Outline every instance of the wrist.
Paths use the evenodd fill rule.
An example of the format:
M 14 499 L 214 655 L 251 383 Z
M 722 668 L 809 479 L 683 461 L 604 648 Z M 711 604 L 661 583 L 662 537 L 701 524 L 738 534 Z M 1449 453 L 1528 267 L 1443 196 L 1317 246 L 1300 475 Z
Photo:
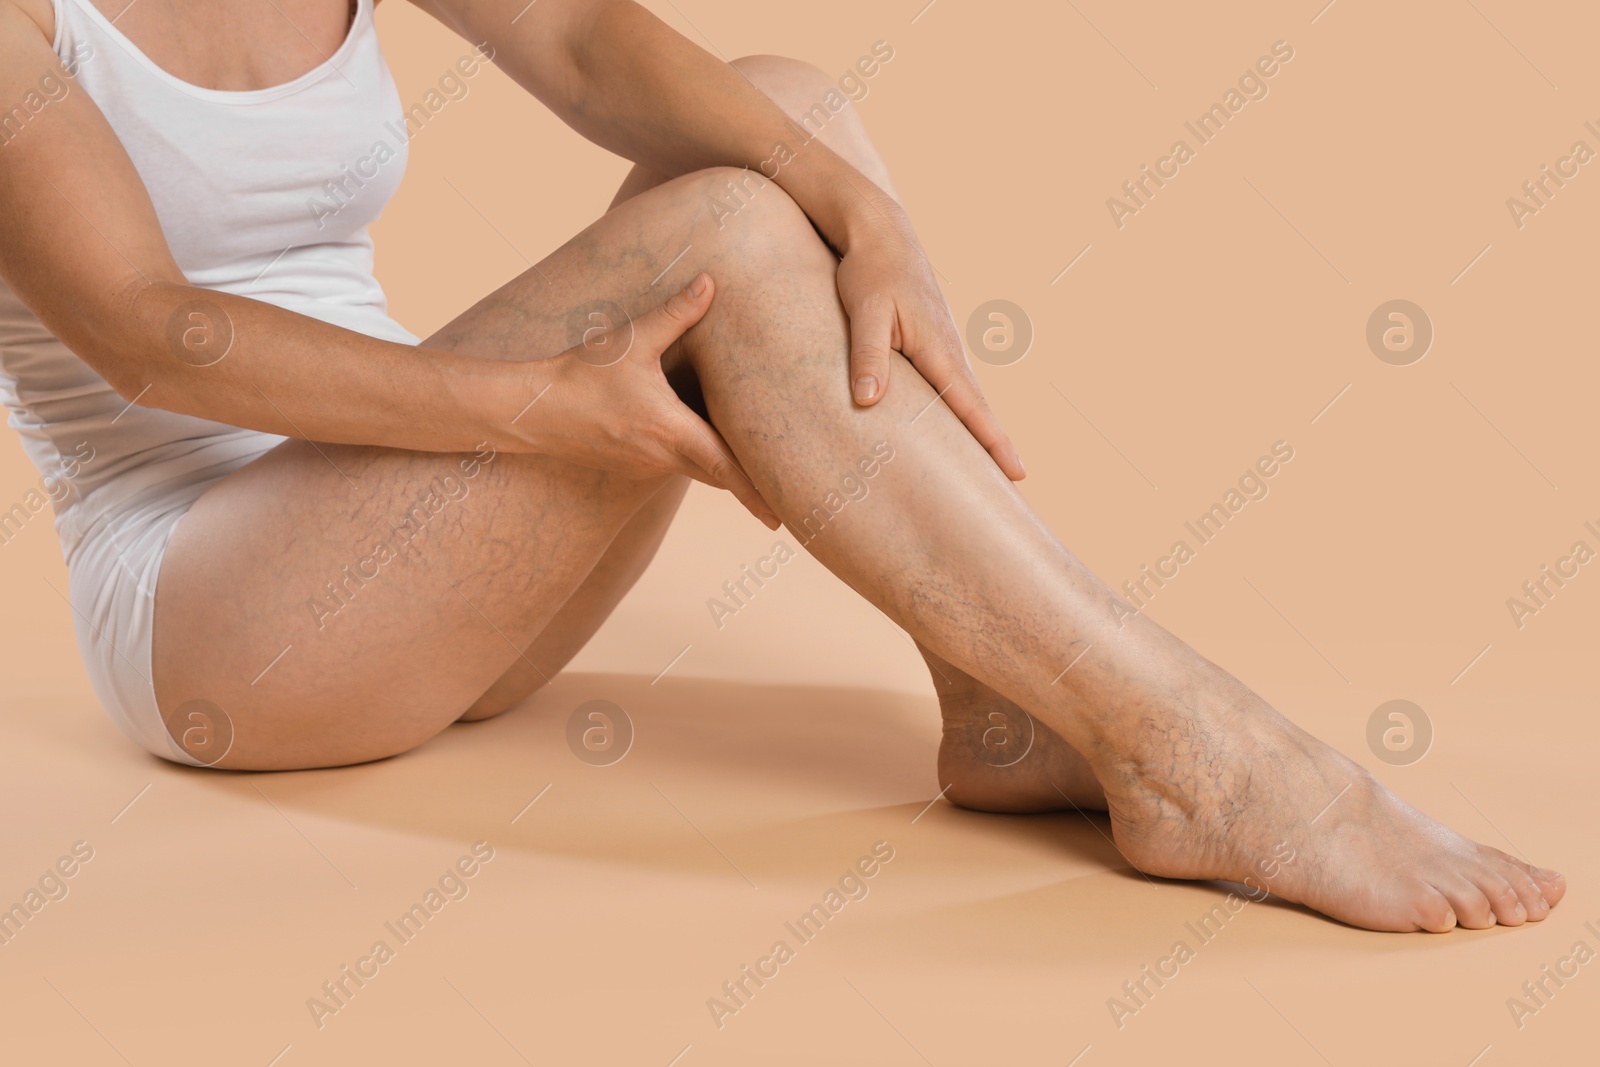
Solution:
M 459 451 L 474 451 L 485 445 L 499 452 L 516 453 L 542 452 L 541 408 L 549 399 L 545 392 L 553 387 L 558 360 L 503 361 L 461 355 L 459 364 L 446 374 L 446 391 L 452 402 L 445 407 L 455 414 L 455 436 Z

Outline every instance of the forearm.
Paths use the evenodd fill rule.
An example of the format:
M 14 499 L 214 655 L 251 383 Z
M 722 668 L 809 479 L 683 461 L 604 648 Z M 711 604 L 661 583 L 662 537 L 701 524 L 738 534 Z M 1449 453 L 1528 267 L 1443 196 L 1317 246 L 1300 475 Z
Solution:
M 445 350 L 379 340 L 255 300 L 178 284 L 156 283 L 138 289 L 123 314 L 111 317 L 79 341 L 93 351 L 85 353 L 124 397 L 139 404 L 262 431 L 332 443 L 361 444 L 437 452 L 473 451 L 486 442 L 502 451 L 533 451 L 533 416 L 517 417 L 553 378 L 553 368 L 543 361 L 507 362 L 477 358 Z
M 590 8 L 583 23 L 570 32 L 570 69 L 561 101 L 551 102 L 573 126 L 594 142 L 669 175 L 715 166 L 746 166 L 777 182 L 802 207 L 836 251 L 844 253 L 859 226 L 889 219 L 903 226 L 898 204 L 812 133 L 792 119 L 736 69 L 702 50 L 631 0 L 603 0 Z

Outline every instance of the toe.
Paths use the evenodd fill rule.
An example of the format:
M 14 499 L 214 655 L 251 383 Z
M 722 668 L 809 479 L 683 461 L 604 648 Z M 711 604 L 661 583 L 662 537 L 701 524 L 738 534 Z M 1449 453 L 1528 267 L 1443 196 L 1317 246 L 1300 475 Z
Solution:
M 1427 932 L 1442 933 L 1454 929 L 1457 924 L 1456 915 L 1447 899 L 1436 889 L 1430 885 L 1424 885 L 1414 901 L 1416 926 Z
M 1528 863 L 1519 858 L 1489 846 L 1479 845 L 1480 852 L 1493 857 L 1530 879 L 1535 885 L 1546 906 L 1545 911 L 1557 904 L 1564 895 L 1566 888 L 1566 880 L 1559 872 L 1539 867 Z M 1531 917 L 1534 909 L 1528 908 Z M 1512 879 L 1514 886 L 1518 880 Z
M 1530 876 L 1539 887 L 1543 898 L 1552 908 L 1564 897 L 1567 883 L 1563 875 L 1559 872 L 1526 864 L 1524 866 Z
M 1434 886 L 1448 902 L 1460 926 L 1469 929 L 1486 929 L 1496 925 L 1496 917 L 1489 899 L 1475 882 L 1459 874 L 1448 878 L 1441 878 L 1434 882 Z
M 1516 893 L 1524 909 L 1528 921 L 1540 921 L 1549 915 L 1550 908 L 1538 884 L 1528 870 L 1526 865 L 1516 861 L 1505 861 L 1498 865 L 1500 875 L 1507 881 Z
M 1503 866 L 1498 864 L 1486 864 L 1473 874 L 1473 880 L 1488 902 L 1495 921 L 1501 926 L 1520 926 L 1528 920 L 1529 913 L 1520 895 L 1508 878 Z

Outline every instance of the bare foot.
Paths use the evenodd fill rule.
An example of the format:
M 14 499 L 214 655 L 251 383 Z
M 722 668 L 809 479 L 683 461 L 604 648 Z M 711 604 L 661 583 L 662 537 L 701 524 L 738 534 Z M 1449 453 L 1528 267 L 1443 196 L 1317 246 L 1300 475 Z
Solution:
M 934 677 L 943 719 L 943 736 L 938 757 L 939 783 L 949 787 L 945 797 L 959 806 L 988 812 L 1029 813 L 1079 809 L 1107 810 L 1106 796 L 1087 761 L 1054 731 L 987 686 L 952 668 Z
M 1294 725 L 1226 674 L 1216 684 L 1191 687 L 1192 705 L 1165 714 L 1146 710 L 1135 735 L 1096 765 L 1100 781 L 1105 782 L 1115 842 L 1132 864 L 1150 874 L 1174 878 L 1230 880 L 1270 892 L 1356 926 L 1383 931 L 1446 931 L 1457 925 L 1475 929 L 1542 920 L 1565 893 L 1565 878 L 1459 835 L 1403 803 L 1361 767 Z

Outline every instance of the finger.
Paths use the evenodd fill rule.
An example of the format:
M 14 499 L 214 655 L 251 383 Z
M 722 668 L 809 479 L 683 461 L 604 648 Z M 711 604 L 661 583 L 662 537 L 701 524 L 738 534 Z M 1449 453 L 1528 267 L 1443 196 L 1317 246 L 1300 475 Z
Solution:
M 1011 480 L 1019 481 L 1027 475 L 1014 445 L 986 400 L 964 355 L 955 355 L 947 348 L 928 355 L 908 343 L 906 356 L 935 389 L 942 392 L 942 399 Z
M 712 486 L 730 491 L 755 517 L 770 529 L 776 531 L 782 522 L 740 466 L 726 442 L 716 430 L 684 407 L 678 429 L 670 444 L 674 452 L 682 461 L 680 472 Z
M 675 341 L 702 318 L 710 306 L 715 287 L 709 275 L 702 271 L 683 289 L 675 293 L 663 303 L 634 322 L 634 337 L 650 356 L 658 357 Z
M 851 393 L 856 403 L 866 407 L 874 404 L 883 396 L 888 384 L 892 335 L 895 319 L 894 307 L 887 298 L 872 296 L 849 309 L 851 339 L 850 368 Z

